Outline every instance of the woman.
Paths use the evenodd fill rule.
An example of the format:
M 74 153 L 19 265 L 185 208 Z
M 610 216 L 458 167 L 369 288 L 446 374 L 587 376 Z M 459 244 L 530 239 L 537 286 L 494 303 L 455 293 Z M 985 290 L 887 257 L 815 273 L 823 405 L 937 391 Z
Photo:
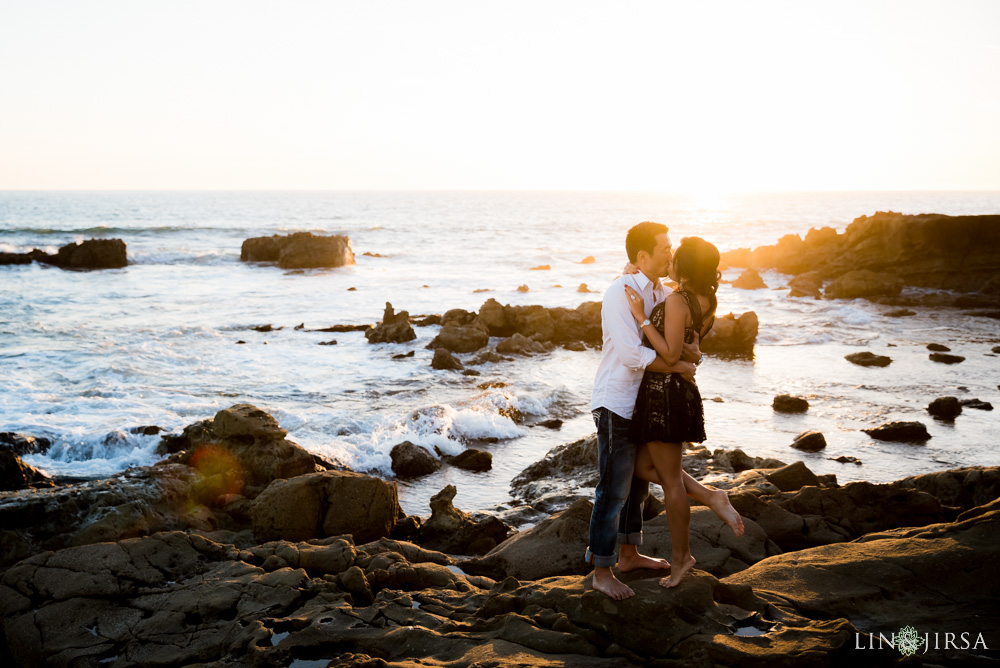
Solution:
M 662 485 L 672 544 L 671 575 L 660 580 L 661 587 L 674 587 L 695 563 L 689 544 L 690 507 L 687 500 L 686 477 L 682 468 L 683 442 L 704 442 L 705 436 L 702 400 L 697 386 L 684 380 L 679 374 L 665 374 L 646 371 L 640 387 L 633 418 L 633 442 L 639 444 L 634 476 Z M 719 252 L 715 246 L 697 237 L 683 238 L 673 258 L 668 275 L 680 286 L 646 318 L 642 296 L 626 285 L 632 311 L 645 337 L 644 343 L 655 350 L 668 364 L 675 364 L 681 355 L 683 345 L 706 336 L 714 323 L 717 300 Z M 738 536 L 742 533 L 742 522 L 723 517 Z M 705 488 L 707 494 L 726 496 L 725 492 Z M 739 518 L 726 499 L 724 504 Z

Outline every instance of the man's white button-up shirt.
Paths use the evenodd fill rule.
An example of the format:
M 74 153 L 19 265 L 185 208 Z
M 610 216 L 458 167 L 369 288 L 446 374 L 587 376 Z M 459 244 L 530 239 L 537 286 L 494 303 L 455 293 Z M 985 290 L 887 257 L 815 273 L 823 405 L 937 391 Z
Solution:
M 592 397 L 592 410 L 604 407 L 626 419 L 631 419 L 644 371 L 656 358 L 656 352 L 642 344 L 641 332 L 631 312 L 624 286 L 628 284 L 643 296 L 647 318 L 655 305 L 665 300 L 665 291 L 659 281 L 652 281 L 641 273 L 621 276 L 614 281 L 604 294 L 602 305 L 603 348 L 601 361 L 597 371 Z

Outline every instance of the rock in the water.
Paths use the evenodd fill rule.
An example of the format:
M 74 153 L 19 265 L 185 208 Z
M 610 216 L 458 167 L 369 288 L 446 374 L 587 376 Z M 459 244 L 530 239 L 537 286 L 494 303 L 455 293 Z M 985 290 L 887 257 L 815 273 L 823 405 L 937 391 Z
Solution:
M 752 250 L 740 249 L 722 254 L 723 263 L 733 266 L 776 269 L 784 273 L 793 274 L 814 270 L 827 279 L 855 270 L 867 270 L 900 279 L 909 285 L 975 293 L 990 284 L 1000 272 L 1000 216 L 950 216 L 938 214 L 905 215 L 892 212 L 878 212 L 871 216 L 862 216 L 854 220 L 842 234 L 832 229 L 810 230 L 804 241 L 797 235 L 786 235 L 775 245 Z M 888 284 L 881 281 L 874 281 L 875 289 Z
M 476 523 L 469 515 L 456 508 L 452 503 L 457 491 L 454 485 L 448 485 L 429 500 L 433 515 L 420 529 L 420 543 L 427 548 L 451 554 L 481 555 L 486 553 L 507 539 L 509 528 L 496 517 L 488 516 Z
M 731 284 L 735 288 L 753 290 L 766 288 L 767 286 L 756 270 L 752 268 L 748 268 Z
M 492 469 L 492 463 L 493 457 L 491 453 L 481 450 L 470 448 L 455 456 L 448 459 L 449 464 L 458 468 L 475 472 L 483 472 Z
M 901 292 L 904 282 L 900 279 L 894 276 L 862 269 L 850 271 L 831 281 L 824 290 L 824 296 L 828 299 L 851 299 L 868 297 L 895 296 Z
M 916 312 L 909 309 L 902 308 L 904 309 L 895 309 L 887 312 L 884 314 L 888 317 L 907 317 L 916 315 Z
M 823 280 L 819 272 L 811 271 L 795 276 L 789 283 L 789 297 L 812 297 L 816 299 L 821 298 L 821 291 Z
M 851 456 L 842 455 L 834 458 L 832 457 L 827 458 L 841 463 L 853 463 L 857 465 L 862 465 L 862 462 L 857 457 Z
M 814 473 L 801 461 L 797 461 L 783 467 L 776 469 L 765 474 L 765 478 L 779 489 L 784 492 L 796 491 L 807 485 L 819 486 L 819 482 Z
M 887 356 L 883 356 L 875 354 L 869 351 L 854 353 L 845 356 L 846 360 L 858 366 L 873 367 L 886 367 L 893 361 Z
M 917 421 L 894 421 L 875 428 L 861 430 L 870 436 L 879 440 L 901 442 L 920 442 L 928 440 L 931 438 L 925 426 L 921 423 Z
M 50 256 L 51 260 L 46 261 L 62 268 L 71 269 L 104 269 L 125 267 L 128 263 L 127 259 L 126 244 L 120 239 L 92 239 L 83 242 L 69 244 L 61 247 L 56 256 Z
M 66 269 L 100 269 L 119 268 L 128 266 L 126 244 L 120 239 L 92 239 L 81 242 L 68 244 L 61 247 L 54 256 L 37 249 L 24 253 L 0 253 L 0 265 L 11 264 L 28 264 L 35 261 L 60 267 Z
M 935 343 L 931 343 L 926 346 L 927 350 L 934 352 L 950 352 L 950 348 L 942 344 Z
M 773 410 L 785 413 L 799 413 L 806 412 L 810 406 L 806 399 L 786 394 L 777 396 L 773 399 L 772 406 Z
M 386 302 L 382 321 L 375 327 L 365 331 L 365 336 L 369 343 L 402 343 L 416 339 L 416 335 L 409 321 L 409 315 L 407 311 L 395 313 L 391 303 Z
M 549 346 L 529 338 L 519 333 L 514 333 L 512 336 L 498 343 L 496 349 L 499 353 L 527 355 L 546 352 L 551 350 L 551 343 Z
M 523 293 L 529 292 L 530 290 L 529 286 L 525 285 L 527 284 L 523 284 L 517 288 L 517 291 Z
M 757 315 L 752 311 L 748 311 L 738 317 L 731 313 L 725 316 L 717 317 L 711 331 L 700 343 L 700 347 L 703 352 L 712 353 L 720 352 L 727 353 L 752 353 L 758 332 L 759 323 Z
M 948 396 L 950 397 L 941 397 L 934 400 L 928 405 L 927 410 L 931 415 L 937 418 L 948 421 L 953 421 L 962 411 L 962 406 L 956 397 Z
M 442 465 L 441 461 L 425 448 L 415 445 L 407 440 L 394 446 L 390 452 L 391 464 L 392 471 L 400 478 L 412 478 L 427 475 L 440 469 Z
M 489 340 L 489 335 L 485 329 L 474 325 L 464 326 L 452 323 L 446 323 L 438 334 L 426 347 L 433 349 L 441 348 L 454 352 L 467 353 L 479 350 L 487 345 Z
M 436 348 L 431 364 L 432 368 L 440 370 L 462 370 L 464 367 L 460 361 L 449 351 L 443 348 Z
M 993 411 L 993 407 L 991 403 L 974 398 L 960 401 L 960 405 L 967 408 L 989 411 Z
M 396 484 L 353 472 L 324 471 L 274 481 L 253 501 L 251 512 L 254 536 L 258 541 L 281 540 L 299 541 L 346 534 L 354 536 L 356 542 L 368 542 L 391 534 L 397 519 L 405 516 L 398 505 Z
M 280 268 L 304 268 L 337 267 L 356 264 L 349 237 L 336 235 L 332 236 L 315 235 L 309 232 L 301 232 L 290 235 L 273 235 L 269 237 L 258 237 L 244 240 L 241 250 L 241 262 L 277 262 Z
M 966 357 L 942 353 L 931 353 L 928 358 L 932 361 L 945 364 L 957 364 L 964 361 Z
M 817 431 L 808 431 L 799 434 L 794 440 L 790 447 L 809 452 L 818 452 L 826 447 L 826 443 L 824 435 Z

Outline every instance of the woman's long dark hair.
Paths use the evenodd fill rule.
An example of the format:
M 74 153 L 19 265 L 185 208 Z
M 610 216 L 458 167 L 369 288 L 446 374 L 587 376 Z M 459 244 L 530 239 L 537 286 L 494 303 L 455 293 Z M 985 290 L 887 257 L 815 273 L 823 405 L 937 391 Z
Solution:
M 673 256 L 675 273 L 678 279 L 686 281 L 695 292 L 707 298 L 711 305 L 710 310 L 713 314 L 717 307 L 717 299 L 716 294 L 721 276 L 718 268 L 720 261 L 720 253 L 714 245 L 698 237 L 684 237 Z

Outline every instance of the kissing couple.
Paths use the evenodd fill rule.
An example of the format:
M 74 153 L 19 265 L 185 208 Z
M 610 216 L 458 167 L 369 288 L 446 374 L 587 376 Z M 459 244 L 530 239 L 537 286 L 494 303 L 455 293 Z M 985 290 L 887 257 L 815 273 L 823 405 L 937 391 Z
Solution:
M 636 594 L 611 571 L 616 564 L 622 573 L 640 569 L 670 569 L 658 583 L 668 588 L 677 586 L 684 574 L 696 564 L 689 547 L 690 497 L 712 509 L 738 537 L 744 533 L 743 521 L 724 491 L 705 487 L 682 469 L 683 443 L 705 441 L 703 402 L 693 376 L 702 357 L 698 342 L 709 332 L 715 320 L 720 256 L 715 246 L 697 237 L 684 238 L 674 253 L 666 225 L 644 221 L 628 230 L 625 243 L 629 261 L 624 274 L 614 281 L 604 295 L 602 305 L 603 351 L 592 394 L 592 412 L 596 424 L 600 478 L 597 486 L 585 559 L 594 567 L 592 587 L 619 601 Z M 672 562 L 639 554 L 638 546 L 642 544 L 642 510 L 652 482 L 662 486 L 672 545 Z M 668 275 L 679 287 L 668 295 L 659 280 Z

